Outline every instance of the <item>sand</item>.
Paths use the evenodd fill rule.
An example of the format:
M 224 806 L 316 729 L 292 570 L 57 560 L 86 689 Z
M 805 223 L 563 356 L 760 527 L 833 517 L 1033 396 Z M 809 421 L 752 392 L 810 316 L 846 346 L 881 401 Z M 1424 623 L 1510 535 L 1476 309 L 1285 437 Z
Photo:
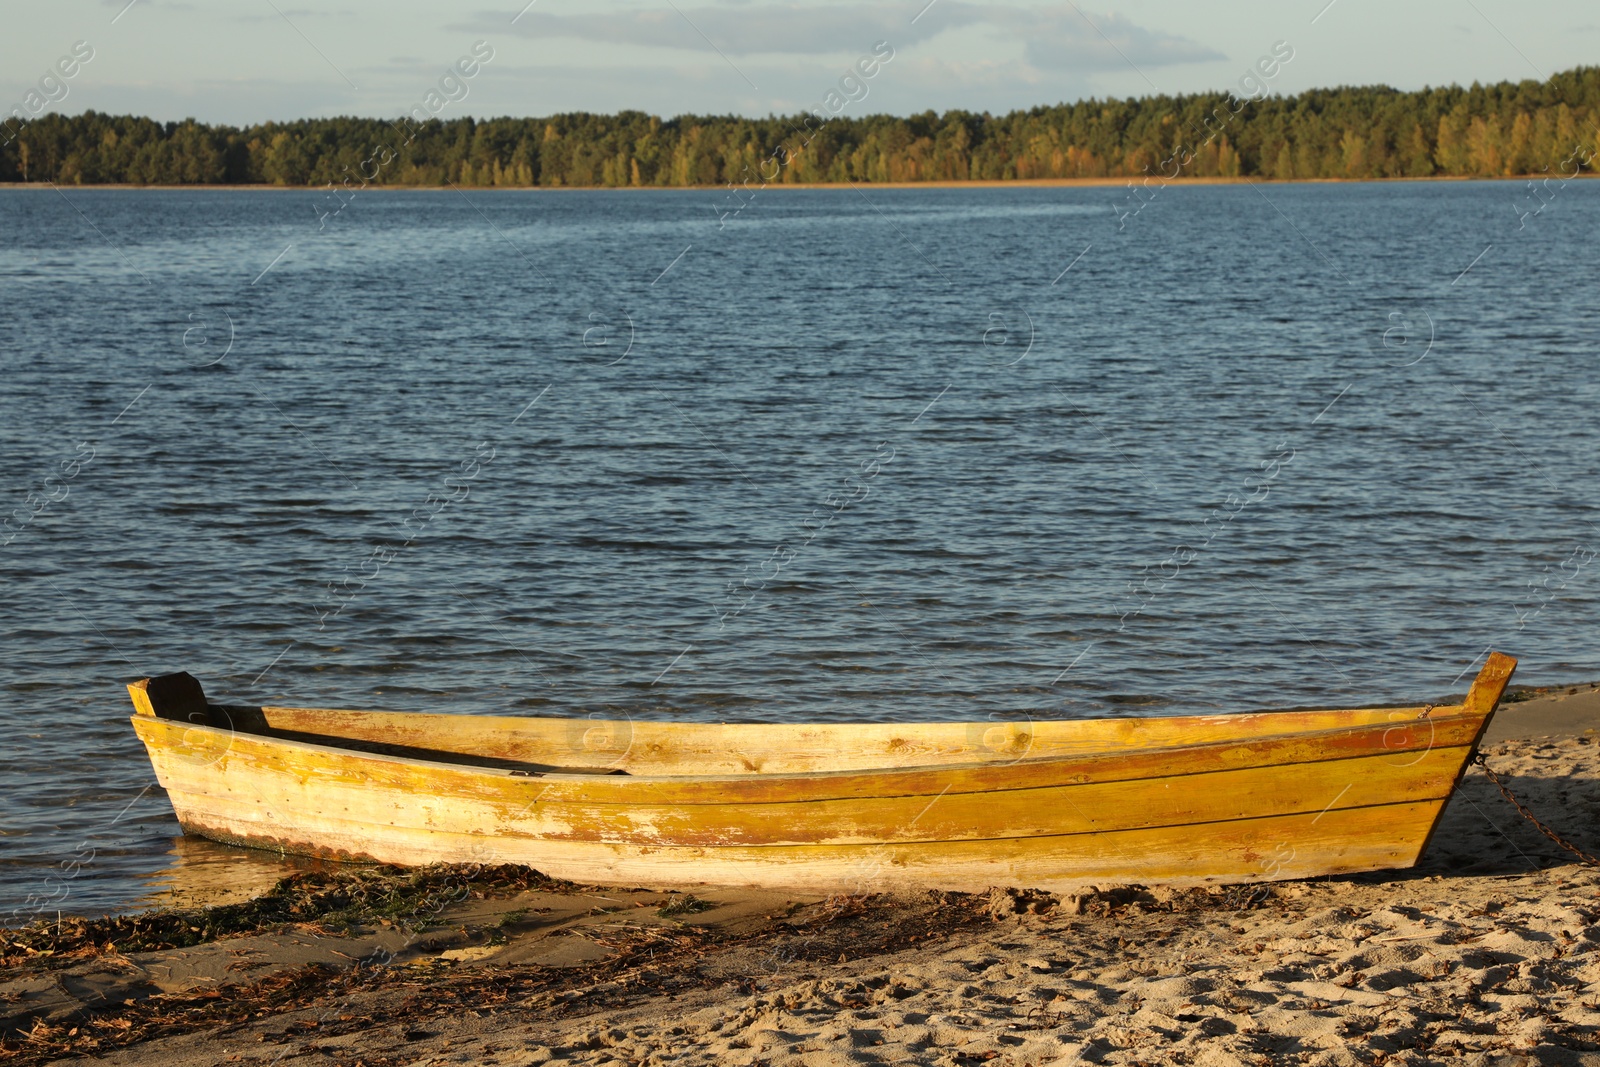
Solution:
M 8 948 L 0 978 L 0 1030 L 11 1031 L 0 1060 L 50 1064 L 69 1051 L 95 1053 L 106 1064 L 504 1064 L 996 1064 L 1600 1064 L 1600 867 L 1585 866 L 1531 827 L 1475 766 L 1465 779 L 1420 867 L 1410 871 L 1182 892 L 1153 887 L 1107 887 L 1072 898 L 1002 888 L 985 895 L 923 893 L 822 899 L 714 888 L 684 898 L 654 891 L 565 886 L 519 875 L 430 883 L 407 898 L 375 872 L 359 875 L 366 899 L 335 910 L 354 874 L 304 876 L 322 897 L 286 897 L 227 937 L 199 927 L 189 947 L 136 950 L 138 933 L 122 929 L 123 947 L 83 936 Z M 1498 714 L 1483 753 L 1516 794 L 1580 848 L 1600 854 L 1600 690 L 1586 686 L 1518 696 Z M 170 934 L 192 919 L 148 918 Z

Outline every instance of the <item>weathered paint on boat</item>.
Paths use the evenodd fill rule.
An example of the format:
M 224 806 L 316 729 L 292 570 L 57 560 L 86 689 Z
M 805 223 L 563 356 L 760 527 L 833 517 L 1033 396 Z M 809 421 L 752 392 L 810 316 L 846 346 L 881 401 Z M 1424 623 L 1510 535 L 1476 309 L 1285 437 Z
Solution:
M 1515 667 L 1514 659 L 1494 652 L 1461 705 L 1201 716 L 963 724 L 709 724 L 492 717 L 212 705 L 188 674 L 134 682 L 134 726 L 186 832 L 236 844 L 319 856 L 414 865 L 436 862 L 520 863 L 573 881 L 681 886 L 707 883 L 847 891 L 911 885 L 970 890 L 1005 884 L 1063 890 L 1106 881 L 1182 884 L 1270 880 L 1410 866 L 1419 858 Z

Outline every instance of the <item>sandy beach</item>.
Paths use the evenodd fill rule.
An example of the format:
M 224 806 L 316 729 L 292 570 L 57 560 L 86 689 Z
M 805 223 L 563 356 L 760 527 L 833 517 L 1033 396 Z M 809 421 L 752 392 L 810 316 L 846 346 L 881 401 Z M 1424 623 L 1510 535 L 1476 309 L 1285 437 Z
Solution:
M 1419 868 L 1349 877 L 1193 890 L 1111 885 L 1066 898 L 1001 886 L 987 894 L 883 893 L 824 899 L 708 887 L 691 895 L 563 884 L 517 869 L 389 870 L 350 868 L 297 875 L 251 901 L 93 921 L 75 920 L 0 934 L 0 1060 L 29 1065 L 94 1058 L 108 1064 L 545 1064 L 1072 1064 L 1600 1064 L 1600 868 L 1582 865 L 1519 815 L 1478 767 L 1471 768 Z M 1513 692 L 1493 722 L 1483 755 L 1526 805 L 1581 849 L 1600 853 L 1600 687 Z

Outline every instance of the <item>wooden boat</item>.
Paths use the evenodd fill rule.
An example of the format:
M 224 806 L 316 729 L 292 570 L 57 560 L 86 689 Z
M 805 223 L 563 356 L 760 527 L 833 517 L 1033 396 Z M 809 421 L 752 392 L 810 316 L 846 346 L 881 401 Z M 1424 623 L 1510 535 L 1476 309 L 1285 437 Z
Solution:
M 853 892 L 912 885 L 973 891 L 1004 884 L 1059 890 L 1106 882 L 1197 884 L 1296 878 L 1411 866 L 1424 849 L 1502 694 L 1516 661 L 1492 653 L 1462 705 L 1009 723 L 749 725 L 477 716 L 214 705 L 187 673 L 142 680 L 129 686 L 138 713 L 132 720 L 185 832 L 235 844 L 338 859 L 418 865 L 436 862 L 517 863 L 578 882 L 686 886 L 707 883 Z

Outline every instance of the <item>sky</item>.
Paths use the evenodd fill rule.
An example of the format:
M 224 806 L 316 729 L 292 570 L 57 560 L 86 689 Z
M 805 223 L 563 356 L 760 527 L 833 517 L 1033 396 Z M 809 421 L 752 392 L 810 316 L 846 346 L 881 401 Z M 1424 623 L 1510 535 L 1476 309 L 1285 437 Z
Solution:
M 506 3 L 339 0 L 310 8 L 289 0 L 38 0 L 5 4 L 0 52 L 0 111 L 8 112 L 41 88 L 61 112 L 99 111 L 238 124 L 348 114 L 395 118 L 433 97 L 439 118 L 641 110 L 656 114 L 790 114 L 824 105 L 830 92 L 849 98 L 846 114 L 966 110 L 996 112 L 1091 98 L 1234 89 L 1265 59 L 1274 75 L 1263 88 L 1282 93 L 1351 84 L 1386 84 L 1399 88 L 1544 77 L 1575 66 L 1600 63 L 1600 11 L 1592 0 L 1403 0 L 1206 0 L 1081 0 L 987 3 L 967 0 L 887 0 L 851 3 L 748 0 L 510 0 Z M 76 48 L 93 58 L 56 66 Z M 471 77 L 450 73 L 460 61 Z

